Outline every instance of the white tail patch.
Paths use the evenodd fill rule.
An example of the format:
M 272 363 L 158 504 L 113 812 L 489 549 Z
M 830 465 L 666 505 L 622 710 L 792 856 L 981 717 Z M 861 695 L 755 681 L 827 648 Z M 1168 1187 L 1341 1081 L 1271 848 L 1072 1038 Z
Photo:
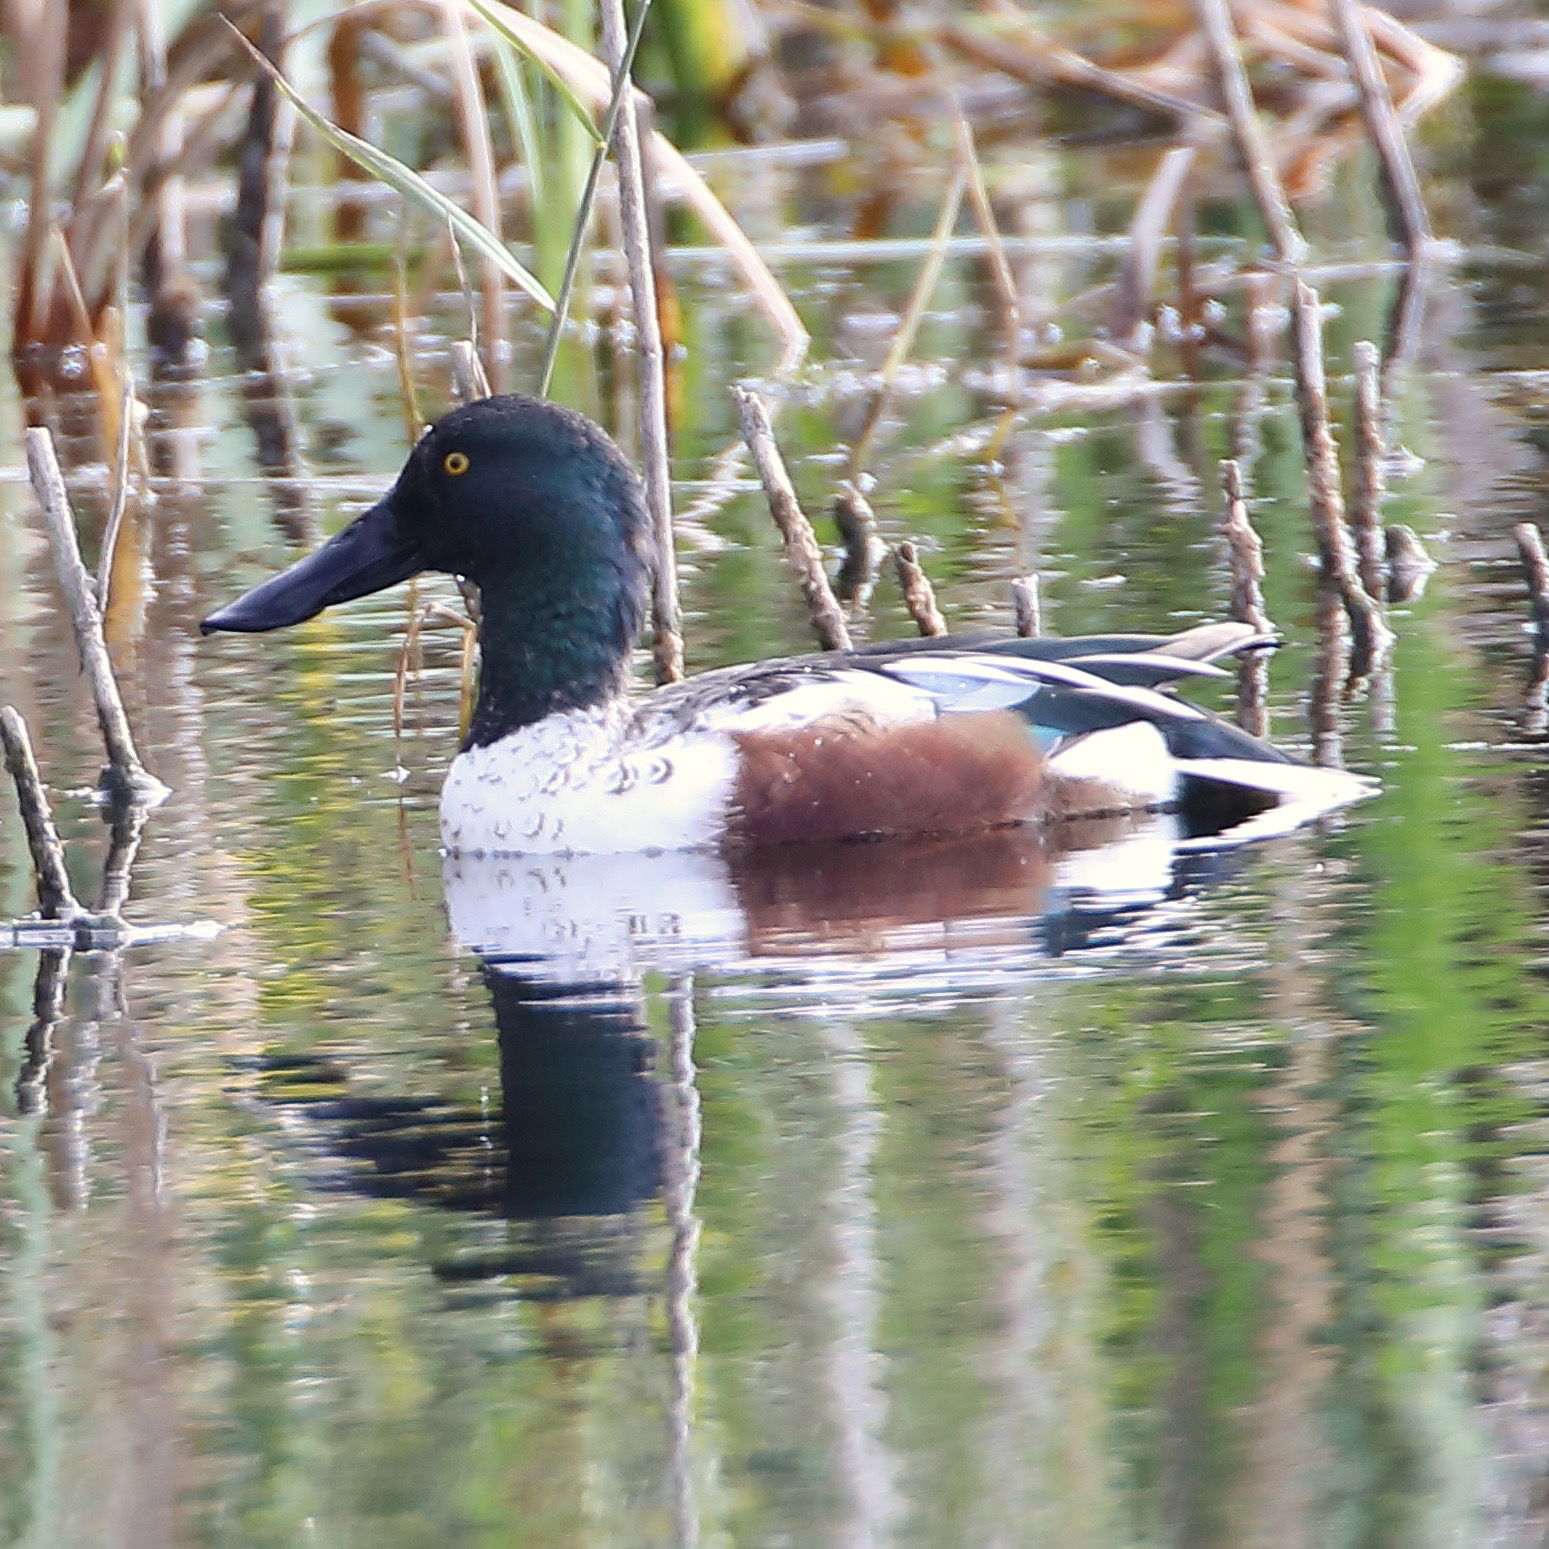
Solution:
M 1277 837 L 1336 809 L 1378 795 L 1381 786 L 1377 780 L 1341 770 L 1308 765 L 1224 758 L 1179 760 L 1179 773 L 1220 781 L 1242 788 L 1258 790 L 1278 798 L 1277 804 L 1218 835 L 1188 841 L 1179 847 L 1185 849 L 1209 848 L 1224 841 L 1236 843 Z
M 1158 806 L 1172 802 L 1177 791 L 1177 765 L 1169 753 L 1161 732 L 1148 721 L 1136 721 L 1112 728 L 1085 733 L 1059 748 L 1050 758 L 1049 769 L 1065 779 L 1096 781 L 1133 799 L 1137 805 Z

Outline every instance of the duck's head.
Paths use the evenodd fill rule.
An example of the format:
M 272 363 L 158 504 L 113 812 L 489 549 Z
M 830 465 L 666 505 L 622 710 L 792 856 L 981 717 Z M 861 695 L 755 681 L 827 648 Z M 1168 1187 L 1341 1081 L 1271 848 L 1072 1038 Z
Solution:
M 559 406 L 520 395 L 503 395 L 472 402 L 437 421 L 418 442 L 390 493 L 320 548 L 203 621 L 201 631 L 261 632 L 301 623 L 329 606 L 377 592 L 424 570 L 448 571 L 477 581 L 483 597 L 481 695 L 470 740 L 481 743 L 551 711 L 594 702 L 617 691 L 643 616 L 648 577 L 648 522 L 638 478 L 611 440 L 585 417 Z
M 263 632 L 303 622 L 331 605 L 374 593 L 425 570 L 446 571 L 497 587 L 513 574 L 554 585 L 585 584 L 597 572 L 636 593 L 645 584 L 647 520 L 637 477 L 607 435 L 583 416 L 551 403 L 513 394 L 479 400 L 450 412 L 424 433 L 389 494 L 317 550 L 204 620 L 201 631 Z

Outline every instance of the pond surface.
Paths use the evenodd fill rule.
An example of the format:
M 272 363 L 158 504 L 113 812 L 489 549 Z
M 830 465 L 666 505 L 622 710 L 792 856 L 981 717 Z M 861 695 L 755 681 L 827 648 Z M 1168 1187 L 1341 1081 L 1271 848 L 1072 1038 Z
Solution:
M 1510 528 L 1542 514 L 1549 288 L 1542 175 L 1549 103 L 1498 83 L 1460 101 L 1432 147 L 1433 207 L 1455 250 L 1431 277 L 1420 345 L 1397 376 L 1396 435 L 1412 456 L 1385 513 L 1421 533 L 1441 569 L 1397 616 L 1392 674 L 1342 707 L 1343 755 L 1384 793 L 1319 828 L 1231 853 L 1180 856 L 1159 832 L 842 850 L 706 877 L 670 861 L 621 877 L 441 864 L 434 795 L 457 738 L 458 640 L 431 630 L 395 737 L 392 701 L 405 598 L 375 598 L 278 637 L 200 641 L 198 618 L 283 561 L 291 494 L 263 476 L 218 330 L 207 376 L 156 396 L 171 465 L 115 615 L 125 686 L 147 763 L 174 791 L 146 828 L 127 914 L 140 925 L 223 927 L 114 953 L 0 954 L 0 1540 L 18 1545 L 1066 1546 L 1521 1545 L 1549 1543 L 1549 996 L 1544 979 L 1547 753 L 1523 712 L 1531 646 Z M 953 257 L 875 464 L 883 528 L 918 538 L 954 626 L 1008 621 L 1008 578 L 1036 565 L 1052 632 L 1176 628 L 1225 613 L 1215 460 L 1248 452 L 1282 649 L 1270 669 L 1273 735 L 1304 750 L 1316 643 L 1302 464 L 1284 363 L 1255 378 L 1219 358 L 1191 381 L 1041 402 L 997 440 L 993 329 L 973 253 Z M 805 648 L 805 625 L 756 493 L 715 473 L 734 428 L 724 385 L 769 352 L 713 256 L 675 259 L 687 322 L 677 454 L 687 591 L 694 667 Z M 329 531 L 386 485 L 405 448 L 393 362 L 379 332 L 309 278 L 286 277 L 278 302 L 318 527 Z M 101 756 L 25 483 L 0 484 L 0 683 L 28 717 L 57 797 L 81 896 L 95 894 L 105 838 L 88 795 Z M 782 268 L 820 343 L 779 427 L 810 508 L 821 512 L 919 253 L 879 262 L 811 250 Z M 1381 338 L 1395 287 L 1366 166 L 1349 164 L 1305 218 L 1320 260 L 1340 402 L 1355 339 Z M 750 203 L 806 210 L 806 237 L 845 237 L 853 193 L 814 198 L 814 171 L 724 158 L 717 174 Z M 1048 163 L 1060 220 L 1117 232 L 1135 190 L 1102 184 L 1107 162 L 1073 151 Z M 1063 298 L 1112 275 L 1111 255 L 1057 244 L 1020 246 L 1024 283 Z M 7 791 L 0 799 L 0 916 L 32 907 L 26 854 Z M 609 419 L 628 382 L 579 373 L 570 396 Z M 445 402 L 445 348 L 426 338 L 423 395 Z M 102 477 L 75 457 L 84 521 L 100 520 Z M 1222 252 L 1252 220 L 1219 203 Z M 906 630 L 884 586 L 873 633 Z M 530 368 L 537 327 L 519 335 L 513 382 Z

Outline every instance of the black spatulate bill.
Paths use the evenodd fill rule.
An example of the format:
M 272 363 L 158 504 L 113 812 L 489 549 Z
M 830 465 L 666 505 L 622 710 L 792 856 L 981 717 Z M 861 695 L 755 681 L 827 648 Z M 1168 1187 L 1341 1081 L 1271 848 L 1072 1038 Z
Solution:
M 428 567 L 417 543 L 401 530 L 390 496 L 368 510 L 321 547 L 204 620 L 200 632 L 264 632 L 303 622 L 330 606 L 383 590 Z

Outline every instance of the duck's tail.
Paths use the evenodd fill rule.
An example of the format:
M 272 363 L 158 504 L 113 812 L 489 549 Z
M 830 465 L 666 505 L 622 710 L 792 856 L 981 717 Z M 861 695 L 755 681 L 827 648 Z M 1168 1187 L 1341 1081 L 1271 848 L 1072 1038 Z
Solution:
M 1186 848 L 1206 848 L 1215 843 L 1262 839 L 1284 834 L 1331 811 L 1377 795 L 1380 788 L 1377 780 L 1338 769 L 1288 762 L 1275 762 L 1226 756 L 1179 759 L 1176 764 L 1178 779 L 1177 806 L 1185 821 Z
M 1076 737 L 1052 753 L 1050 767 L 1072 794 L 1056 806 L 1078 814 L 1083 800 L 1100 805 L 1116 793 L 1126 805 L 1173 809 L 1180 814 L 1188 844 L 1197 848 L 1215 842 L 1271 837 L 1326 813 L 1377 793 L 1378 782 L 1349 772 L 1302 764 L 1224 722 L 1212 718 L 1201 723 L 1135 721 Z

